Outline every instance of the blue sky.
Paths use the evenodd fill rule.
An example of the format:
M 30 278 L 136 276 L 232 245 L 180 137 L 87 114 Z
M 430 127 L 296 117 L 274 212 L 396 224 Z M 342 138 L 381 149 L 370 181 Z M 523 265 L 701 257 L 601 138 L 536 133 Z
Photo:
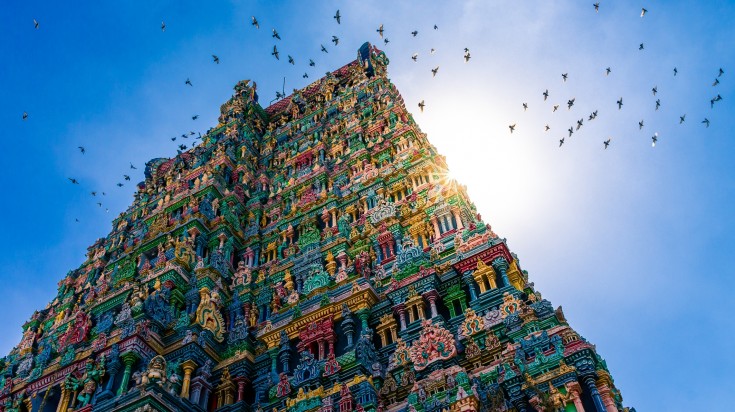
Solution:
M 239 79 L 255 79 L 264 107 L 285 80 L 287 93 L 352 60 L 363 41 L 375 42 L 390 58 L 389 73 L 424 132 L 447 159 L 454 176 L 467 187 L 481 214 L 508 243 L 539 290 L 556 305 L 562 305 L 571 324 L 604 356 L 627 404 L 645 410 L 685 411 L 719 409 L 735 388 L 732 307 L 735 192 L 733 90 L 735 68 L 733 51 L 735 3 L 726 1 L 602 1 L 596 14 L 590 1 L 348 2 L 227 2 L 221 1 L 91 2 L 83 7 L 47 1 L 13 1 L 0 16 L 0 122 L 5 128 L 2 176 L 0 280 L 4 287 L 0 352 L 6 353 L 21 340 L 21 323 L 55 296 L 56 282 L 82 262 L 87 247 L 110 230 L 110 221 L 132 201 L 133 184 L 122 180 L 123 173 L 141 181 L 143 165 L 150 158 L 174 155 L 182 132 L 203 132 L 215 124 L 220 107 Z M 584 116 L 584 125 L 569 138 L 566 130 Z M 382 22 L 389 44 L 384 46 L 375 30 Z M 269 54 L 275 43 L 282 55 L 278 62 Z M 463 63 L 463 47 L 471 49 L 472 61 Z M 711 86 L 721 66 L 725 71 L 717 87 Z M 711 109 L 709 100 L 719 93 L 724 98 Z M 249 24 L 252 14 L 261 22 L 259 31 Z M 331 18 L 338 8 L 343 18 L 340 26 Z M 276 28 L 283 40 L 272 39 L 270 29 Z M 427 109 L 419 114 L 416 104 L 423 99 Z M 568 111 L 564 103 L 573 97 L 576 105 Z M 652 134 L 659 133 L 658 145 L 651 147 Z M 330 42 L 332 34 L 341 38 L 338 47 Z M 598 110 L 598 119 L 587 121 L 591 111 Z M 287 53 L 296 59 L 295 67 L 286 62 Z M 612 145 L 605 151 L 602 142 L 610 137 Z M 543 90 L 550 90 L 549 101 L 543 102 Z M 712 122 L 708 129 L 700 122 L 706 117 Z M 512 136 L 507 125 L 518 124 Z M 434 79 L 429 69 L 440 66 Z M 622 110 L 614 103 L 623 96 Z M 641 6 L 650 11 L 641 19 Z

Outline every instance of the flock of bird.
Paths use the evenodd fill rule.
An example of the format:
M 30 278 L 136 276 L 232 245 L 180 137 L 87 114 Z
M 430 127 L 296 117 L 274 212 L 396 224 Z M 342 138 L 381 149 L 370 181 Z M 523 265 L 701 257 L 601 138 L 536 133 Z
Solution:
M 558 142 L 561 148 L 564 144 L 566 139 L 570 137 L 583 126 L 584 120 L 584 116 L 577 121 L 576 130 L 574 126 L 569 127 L 567 136 L 563 136 Z M 721 83 L 719 79 L 724 73 L 724 70 L 720 67 L 717 76 L 712 84 L 713 88 Z M 710 100 L 710 107 L 713 108 L 716 103 L 722 100 L 721 94 L 718 94 Z M 658 131 L 651 136 L 651 144 L 654 148 L 658 140 Z M 588 122 L 597 118 L 598 110 L 594 110 L 588 117 Z M 622 110 L 624 104 L 621 96 L 616 102 L 618 110 Z M 575 98 L 570 98 L 567 103 L 568 110 L 571 110 L 575 102 Z M 542 94 L 544 102 L 551 96 L 547 88 Z M 609 137 L 603 141 L 604 149 L 609 147 L 612 139 Z M 561 73 L 562 83 L 566 83 L 569 78 L 568 73 Z M 710 120 L 706 117 L 701 122 L 707 129 L 710 125 Z M 661 106 L 661 100 L 657 98 L 655 101 L 655 110 L 658 111 Z M 511 134 L 516 130 L 517 123 L 513 123 L 508 126 Z M 655 85 L 651 90 L 654 97 L 656 97 L 659 88 Z M 679 124 L 684 124 L 686 117 L 686 113 L 679 117 Z M 595 12 L 599 14 L 600 2 L 593 4 Z M 604 72 L 605 76 L 609 76 L 613 70 L 607 66 Z M 640 17 L 643 18 L 649 11 L 645 8 L 641 9 Z M 644 126 L 644 120 L 639 120 L 638 125 L 640 131 Z M 529 106 L 527 102 L 523 102 L 522 105 L 524 111 L 528 110 Z M 640 51 L 645 50 L 644 43 L 640 43 L 638 49 Z M 553 105 L 552 112 L 556 112 L 560 105 Z M 677 76 L 678 70 L 675 66 L 673 69 L 673 76 Z M 418 104 L 422 111 L 424 106 L 423 100 Z M 547 123 L 544 128 L 547 133 L 550 129 L 550 127 Z
M 180 138 L 177 143 L 177 152 L 180 153 L 188 148 L 187 144 L 182 143 L 184 139 L 192 138 L 193 143 L 189 146 L 194 147 L 197 141 L 202 139 L 201 133 L 190 131 L 179 136 L 170 137 L 171 141 L 175 142 Z M 566 140 L 583 127 L 585 119 L 584 115 L 573 125 L 568 128 L 568 135 L 563 136 L 559 141 L 559 147 L 563 146 Z M 274 27 L 271 31 L 271 36 L 275 42 L 270 53 L 275 59 L 280 60 L 281 52 L 278 48 L 278 41 L 281 41 L 281 35 Z M 384 25 L 380 24 L 376 31 L 386 46 L 390 41 L 386 35 Z M 472 57 L 469 48 L 464 47 L 463 61 L 468 64 Z M 128 174 L 122 174 L 122 180 L 116 183 L 116 187 L 124 187 L 124 182 L 132 180 Z M 260 29 L 260 23 L 256 17 L 252 15 L 250 25 L 256 29 Z M 596 109 L 588 115 L 586 120 L 590 122 L 596 119 L 599 111 Z M 720 77 L 725 73 L 721 67 L 712 85 L 717 86 L 720 82 Z M 722 100 L 722 96 L 718 94 L 709 101 L 713 109 L 716 103 Z M 573 97 L 567 100 L 567 110 L 571 111 L 575 104 L 576 99 Z M 337 25 L 341 24 L 342 17 L 338 9 L 333 17 Z M 339 45 L 340 40 L 338 36 L 332 34 L 331 41 L 335 47 Z M 545 89 L 541 94 L 545 103 L 550 97 L 549 89 Z M 288 63 L 295 66 L 297 62 L 292 55 L 286 54 Z M 618 110 L 622 110 L 624 104 L 622 96 L 616 102 Z M 417 105 L 422 113 L 427 103 L 422 99 Z M 561 73 L 562 83 L 566 83 L 569 79 L 569 73 Z M 281 99 L 285 97 L 285 91 L 276 91 L 276 99 Z M 612 139 L 609 137 L 603 141 L 604 149 L 609 147 Z M 211 54 L 213 63 L 220 64 L 220 58 L 215 54 Z M 432 77 L 436 77 L 439 70 L 439 65 L 431 69 Z M 658 132 L 651 137 L 652 146 L 655 147 L 658 137 Z M 320 43 L 320 52 L 325 53 L 330 53 L 325 45 Z M 313 58 L 308 58 L 308 67 L 315 67 L 316 63 Z M 701 122 L 705 127 L 709 127 L 711 121 L 705 117 Z M 96 198 L 98 193 L 105 197 L 105 192 L 91 191 L 90 195 Z M 411 54 L 411 59 L 416 63 L 419 58 L 418 52 Z M 508 126 L 511 134 L 516 130 L 517 124 L 513 123 Z M 185 86 L 194 87 L 192 81 L 188 78 L 184 81 Z M 686 113 L 679 117 L 679 125 L 686 121 Z M 78 186 L 79 182 L 75 177 L 67 179 L 73 184 Z M 613 70 L 608 66 L 604 71 L 605 76 L 609 76 Z M 522 102 L 523 111 L 529 110 L 529 102 Z M 87 152 L 86 147 L 78 146 L 79 152 L 83 155 Z M 160 28 L 162 32 L 166 32 L 166 23 L 162 20 Z M 662 103 L 658 98 L 655 102 L 655 110 L 658 110 Z M 595 12 L 599 13 L 600 3 L 593 3 Z M 649 12 L 643 7 L 640 14 L 641 19 Z M 658 92 L 658 87 L 654 86 L 651 91 L 655 98 Z M 419 34 L 419 30 L 414 30 L 409 33 L 413 38 Z M 41 25 L 34 18 L 33 23 L 37 31 Z M 23 112 L 22 118 L 25 122 L 29 117 L 28 112 Z M 552 113 L 559 109 L 560 104 L 553 104 Z M 638 124 L 640 130 L 645 126 L 642 119 Z M 190 117 L 195 122 L 200 116 L 196 114 Z M 551 128 L 547 123 L 544 128 L 547 133 Z M 676 66 L 672 71 L 675 77 L 678 73 Z M 131 162 L 130 164 L 131 171 L 137 169 Z M 303 78 L 309 78 L 308 73 L 304 71 Z M 644 50 L 644 44 L 640 43 L 639 50 Z M 429 53 L 433 55 L 436 49 L 431 48 Z M 438 26 L 434 23 L 433 30 L 439 30 Z M 95 202 L 99 207 L 103 207 L 102 202 Z

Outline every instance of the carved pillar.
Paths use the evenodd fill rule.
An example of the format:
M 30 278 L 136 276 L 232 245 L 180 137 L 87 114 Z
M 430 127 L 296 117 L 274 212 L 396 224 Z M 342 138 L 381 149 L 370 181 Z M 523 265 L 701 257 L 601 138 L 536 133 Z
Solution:
M 606 412 L 607 410 L 603 402 L 600 394 L 597 388 L 595 383 L 595 379 L 594 375 L 587 375 L 582 378 L 583 383 L 585 387 L 589 392 L 592 398 L 593 402 L 595 406 L 596 412 Z
M 430 306 L 430 317 L 433 318 L 438 316 L 436 301 L 438 298 L 438 294 L 435 290 L 431 290 L 433 291 L 428 292 L 424 295 L 429 302 Z
M 395 307 L 395 310 L 398 312 L 400 324 L 401 326 L 401 330 L 405 330 L 406 328 L 406 312 L 404 304 L 400 304 Z
M 67 412 L 69 405 L 70 398 L 73 393 L 73 392 L 68 389 L 64 387 L 63 383 L 59 386 L 61 386 L 62 390 L 60 399 L 56 412 Z
M 237 382 L 237 398 L 236 402 L 240 402 L 243 401 L 246 379 L 243 377 L 239 377 L 234 380 Z
M 607 412 L 617 412 L 618 410 L 613 399 L 611 391 L 607 384 L 604 383 L 597 388 L 601 396 L 602 400 Z
M 565 385 L 567 389 L 567 393 L 570 399 L 573 403 L 577 411 L 578 412 L 585 412 L 580 396 L 581 396 L 581 388 L 578 382 L 570 382 Z
M 361 329 L 364 333 L 368 328 L 368 319 L 370 314 L 368 310 L 361 310 L 356 312 L 361 322 Z
M 477 293 L 475 289 L 475 282 L 472 275 L 473 271 L 466 271 L 463 276 L 463 279 L 467 285 L 470 292 L 471 298 L 473 300 L 477 299 Z
M 193 360 L 187 360 L 181 364 L 182 370 L 184 371 L 184 375 L 180 395 L 183 398 L 189 398 L 189 394 L 191 378 L 192 373 L 196 369 L 197 365 Z
M 502 286 L 509 286 L 510 284 L 507 275 L 507 270 L 509 266 L 508 262 L 503 258 L 497 258 L 490 263 L 496 272 L 500 273 L 503 284 Z
M 457 225 L 457 230 L 462 230 L 464 227 L 460 216 L 459 209 L 457 208 L 453 208 L 452 211 L 454 217 Z
M 121 355 L 122 360 L 125 367 L 124 372 L 120 386 L 118 389 L 117 394 L 119 396 L 127 392 L 128 388 L 129 381 L 131 374 L 133 365 L 140 357 L 137 353 L 133 352 L 127 352 Z
M 441 235 L 439 227 L 436 216 L 432 216 L 430 220 L 434 230 L 435 239 L 439 239 Z

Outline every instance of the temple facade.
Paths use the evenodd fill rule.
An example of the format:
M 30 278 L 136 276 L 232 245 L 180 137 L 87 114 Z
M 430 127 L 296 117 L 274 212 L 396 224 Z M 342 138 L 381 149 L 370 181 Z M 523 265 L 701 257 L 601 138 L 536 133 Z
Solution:
M 259 105 L 255 82 L 238 82 L 233 97 L 222 106 L 218 125 L 207 132 L 200 145 L 174 157 L 150 160 L 131 206 L 113 221 L 110 234 L 89 246 L 86 261 L 59 281 L 57 297 L 24 324 L 22 341 L 0 362 L 0 410 L 7 412 L 128 411 L 260 411 L 275 412 L 420 411 L 547 411 L 628 412 L 596 348 L 570 327 L 562 312 L 535 290 L 518 258 L 481 218 L 463 186 L 448 178 L 446 162 L 422 133 L 387 75 L 388 58 L 368 42 L 357 51 L 357 59 L 264 109 Z

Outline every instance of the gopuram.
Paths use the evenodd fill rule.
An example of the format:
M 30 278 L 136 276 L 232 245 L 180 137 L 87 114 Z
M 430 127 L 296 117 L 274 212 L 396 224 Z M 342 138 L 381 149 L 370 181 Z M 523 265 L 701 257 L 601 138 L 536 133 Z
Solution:
M 433 411 L 559 411 L 628 412 L 597 350 L 569 326 L 562 311 L 537 293 L 517 257 L 481 218 L 463 187 L 447 177 L 447 165 L 416 124 L 386 72 L 389 59 L 368 42 L 358 50 L 357 59 L 264 109 L 259 105 L 255 82 L 238 82 L 233 97 L 222 106 L 218 125 L 207 132 L 200 145 L 173 157 L 148 161 L 132 205 L 112 222 L 112 231 L 89 247 L 86 261 L 59 281 L 57 297 L 24 324 L 22 341 L 0 363 L 0 409 L 5 412 L 132 411 L 262 411 L 266 412 Z

